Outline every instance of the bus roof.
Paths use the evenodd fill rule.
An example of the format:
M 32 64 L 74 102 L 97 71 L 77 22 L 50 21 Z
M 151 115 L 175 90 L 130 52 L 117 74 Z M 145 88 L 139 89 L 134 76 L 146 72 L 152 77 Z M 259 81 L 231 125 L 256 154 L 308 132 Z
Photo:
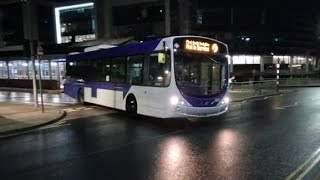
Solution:
M 169 38 L 179 38 L 188 37 L 209 39 L 214 41 L 227 47 L 227 45 L 222 42 L 206 37 L 190 35 L 183 35 L 181 36 L 173 36 L 163 37 L 153 38 L 150 40 L 143 41 L 143 42 L 124 45 L 111 48 L 107 49 L 103 49 L 87 52 L 85 52 L 77 54 L 72 54 L 67 56 L 67 60 L 78 60 L 91 59 L 95 59 L 109 57 L 128 56 L 133 55 L 150 53 L 154 52 L 157 47 L 162 40 Z
M 68 56 L 67 59 L 70 60 L 95 59 L 105 57 L 109 57 L 126 56 L 140 54 L 150 53 L 154 51 L 154 50 L 158 45 L 162 39 L 153 39 L 155 40 L 150 40 L 139 43 L 130 44 L 111 48 L 107 49 L 102 49 L 94 51 L 89 52 L 85 52 Z

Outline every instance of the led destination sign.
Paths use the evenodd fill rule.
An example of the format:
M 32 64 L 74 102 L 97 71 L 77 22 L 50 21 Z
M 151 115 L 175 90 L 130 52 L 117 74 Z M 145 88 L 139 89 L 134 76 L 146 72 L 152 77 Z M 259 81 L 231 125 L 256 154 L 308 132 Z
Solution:
M 219 48 L 217 44 L 215 43 L 208 43 L 208 42 L 192 40 L 186 39 L 185 42 L 185 49 L 188 50 L 202 52 L 208 52 L 217 53 L 219 50 Z

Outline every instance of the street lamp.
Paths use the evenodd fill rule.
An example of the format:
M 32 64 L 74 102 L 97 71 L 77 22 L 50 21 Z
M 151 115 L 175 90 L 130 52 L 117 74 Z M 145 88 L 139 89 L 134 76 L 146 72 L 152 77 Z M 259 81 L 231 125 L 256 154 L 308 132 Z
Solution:
M 32 22 L 31 9 L 31 5 L 30 7 L 31 0 L 21 0 L 21 2 L 26 4 L 26 8 L 28 19 L 28 24 L 29 24 L 28 28 L 29 34 L 28 32 L 29 37 L 28 37 L 30 45 L 30 56 L 32 63 L 32 74 L 33 88 L 34 102 L 35 107 L 38 107 L 38 99 L 36 81 L 36 69 L 34 55 L 35 54 L 34 49 L 33 37 L 32 28 Z
M 276 92 L 280 91 L 279 90 L 279 81 L 280 67 L 280 63 L 279 65 L 280 59 L 278 58 L 276 66 L 276 73 L 277 85 Z

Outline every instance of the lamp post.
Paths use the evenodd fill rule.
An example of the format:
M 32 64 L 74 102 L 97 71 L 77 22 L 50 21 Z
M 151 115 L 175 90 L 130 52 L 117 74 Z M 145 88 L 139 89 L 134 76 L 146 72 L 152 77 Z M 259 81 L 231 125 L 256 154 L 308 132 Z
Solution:
M 280 91 L 279 90 L 279 81 L 280 67 L 280 63 L 279 65 L 280 59 L 278 58 L 276 66 L 276 75 L 277 83 L 276 81 L 277 85 L 276 88 L 276 92 Z
M 37 89 L 36 80 L 36 71 L 35 60 L 34 55 L 35 55 L 33 39 L 32 26 L 31 5 L 30 7 L 31 0 L 22 0 L 20 1 L 26 4 L 27 17 L 28 21 L 27 23 L 29 24 L 28 29 L 29 33 L 28 34 L 29 37 L 28 37 L 30 45 L 30 56 L 32 63 L 32 72 L 33 90 L 34 102 L 35 107 L 38 107 Z
M 39 65 L 39 87 L 40 95 L 41 105 L 42 113 L 44 113 L 43 97 L 42 86 L 41 70 L 41 56 L 45 55 L 44 54 L 43 49 L 39 42 L 38 41 L 37 50 L 37 54 Z M 51 64 L 48 65 L 51 66 Z

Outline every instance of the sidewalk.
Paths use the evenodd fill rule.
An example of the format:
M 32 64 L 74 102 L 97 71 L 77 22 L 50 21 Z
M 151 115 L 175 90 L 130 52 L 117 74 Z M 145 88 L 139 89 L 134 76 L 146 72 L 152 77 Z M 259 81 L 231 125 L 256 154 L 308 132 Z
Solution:
M 41 107 L 36 108 L 32 105 L 23 104 L 5 103 L 0 103 L 0 135 L 6 135 L 20 132 L 40 127 L 57 121 L 61 119 L 65 116 L 65 112 L 58 108 L 57 107 L 47 106 L 44 107 L 44 113 L 41 112 Z
M 238 91 L 232 90 L 228 93 L 230 94 L 231 102 L 237 102 L 246 100 L 251 99 L 260 98 L 270 96 L 277 95 L 281 94 L 285 92 L 288 92 L 288 90 L 281 90 L 278 92 L 277 92 L 273 90 L 263 90 L 261 93 L 261 94 L 254 93 L 253 91 Z

